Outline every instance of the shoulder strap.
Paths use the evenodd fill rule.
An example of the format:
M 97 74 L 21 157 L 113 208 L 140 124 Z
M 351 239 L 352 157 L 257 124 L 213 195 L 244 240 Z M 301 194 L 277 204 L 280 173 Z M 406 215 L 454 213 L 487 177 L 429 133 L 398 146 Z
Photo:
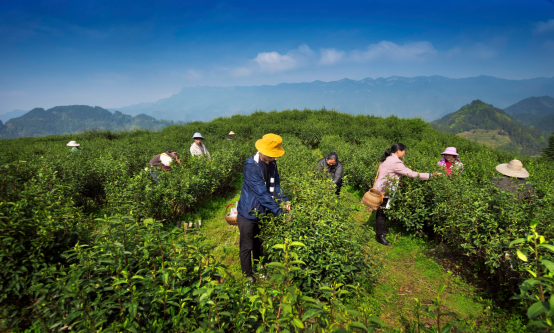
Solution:
M 376 182 L 378 179 L 378 177 L 380 169 L 382 162 L 379 166 L 379 167 L 377 171 L 377 172 L 373 186 L 374 189 Z

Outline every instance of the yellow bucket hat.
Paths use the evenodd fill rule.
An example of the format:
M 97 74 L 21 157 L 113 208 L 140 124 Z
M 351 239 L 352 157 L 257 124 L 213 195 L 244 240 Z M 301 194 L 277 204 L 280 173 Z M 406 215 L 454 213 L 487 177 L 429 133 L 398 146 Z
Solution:
M 278 135 L 270 133 L 265 135 L 264 135 L 262 139 L 258 140 L 255 145 L 259 152 L 269 157 L 278 157 L 283 156 L 285 152 L 281 145 L 283 139 Z

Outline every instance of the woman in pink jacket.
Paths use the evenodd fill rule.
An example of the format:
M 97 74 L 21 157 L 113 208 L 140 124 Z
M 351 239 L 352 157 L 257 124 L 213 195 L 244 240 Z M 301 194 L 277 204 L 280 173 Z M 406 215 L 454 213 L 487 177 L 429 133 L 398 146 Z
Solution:
M 401 143 L 394 143 L 389 150 L 387 148 L 381 159 L 381 163 L 377 180 L 374 187 L 382 192 L 381 193 L 385 194 L 386 190 L 390 188 L 396 190 L 397 183 L 393 182 L 391 185 L 391 180 L 399 180 L 403 176 L 408 176 L 412 178 L 419 178 L 423 180 L 428 180 L 432 175 L 431 173 L 421 173 L 415 172 L 405 166 L 402 160 L 405 154 L 406 146 Z M 385 208 L 389 200 L 388 196 L 384 195 L 383 202 L 377 211 L 376 222 L 376 237 L 378 242 L 384 245 L 390 245 L 386 238 L 387 230 L 385 224 L 385 214 L 383 209 Z M 441 175 L 441 173 L 436 173 L 435 175 Z

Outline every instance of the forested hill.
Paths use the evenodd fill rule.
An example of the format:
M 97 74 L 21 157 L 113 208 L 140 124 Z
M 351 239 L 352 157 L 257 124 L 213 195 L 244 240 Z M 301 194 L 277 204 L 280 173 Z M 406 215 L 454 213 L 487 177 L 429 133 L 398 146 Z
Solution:
M 554 132 L 554 98 L 550 96 L 543 96 L 539 97 L 531 97 L 523 100 L 505 109 L 504 109 L 506 113 L 512 116 L 521 122 L 526 125 L 532 126 L 549 134 Z
M 141 128 L 151 130 L 160 130 L 165 126 L 173 124 L 173 121 L 157 120 L 155 118 L 142 114 L 135 116 L 127 115 L 117 111 L 113 113 L 100 107 L 94 107 L 83 105 L 75 105 L 71 106 L 59 106 L 46 110 L 40 108 L 36 108 L 19 117 L 11 119 L 4 124 L 0 121 L 0 139 L 24 137 L 32 137 L 78 133 L 85 130 L 96 129 L 104 129 L 114 131 L 128 130 Z
M 531 128 L 514 119 L 502 110 L 479 100 L 475 100 L 471 103 L 464 106 L 459 110 L 431 123 L 433 127 L 444 132 L 456 134 L 474 141 L 486 144 L 501 149 L 516 151 L 522 154 L 527 154 L 531 156 L 539 154 L 542 149 L 546 146 L 545 134 L 541 131 L 537 129 Z

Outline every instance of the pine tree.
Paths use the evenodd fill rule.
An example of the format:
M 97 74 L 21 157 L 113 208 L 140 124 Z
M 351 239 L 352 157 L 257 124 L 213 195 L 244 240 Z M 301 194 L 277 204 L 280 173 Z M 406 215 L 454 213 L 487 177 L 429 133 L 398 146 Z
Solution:
M 542 152 L 543 157 L 552 160 L 554 160 L 554 133 L 549 137 L 548 141 L 548 145 Z

